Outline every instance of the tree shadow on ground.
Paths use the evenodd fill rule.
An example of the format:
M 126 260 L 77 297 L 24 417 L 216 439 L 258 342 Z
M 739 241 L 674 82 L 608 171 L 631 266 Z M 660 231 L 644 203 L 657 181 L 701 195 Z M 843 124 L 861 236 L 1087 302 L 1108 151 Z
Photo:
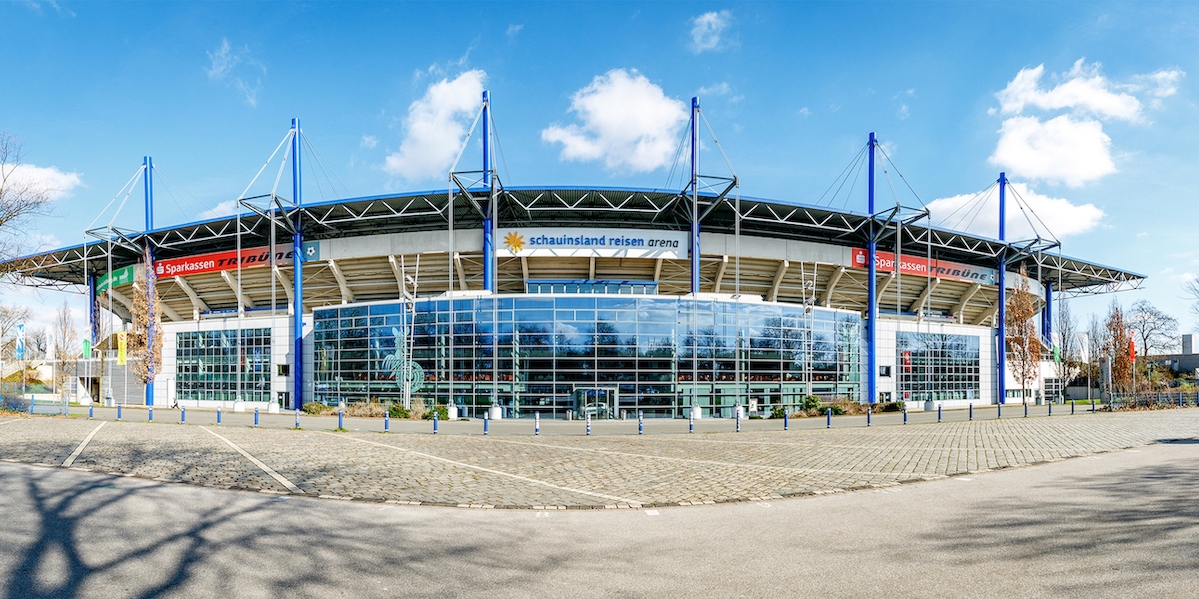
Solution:
M 345 506 L 339 502 L 297 501 L 284 497 L 195 488 L 13 465 L 0 468 L 4 501 L 0 508 L 0 538 L 16 539 L 4 548 L 8 557 L 0 558 L 0 579 L 4 599 L 61 599 L 108 594 L 147 599 L 190 590 L 183 595 L 232 596 L 255 594 L 269 596 L 319 596 L 346 590 L 348 583 L 384 578 L 399 571 L 401 580 L 424 580 L 422 586 L 393 589 L 406 595 L 445 595 L 446 588 L 430 582 L 442 577 L 447 564 L 500 573 L 495 583 L 519 585 L 533 580 L 559 565 L 553 560 L 523 560 L 519 569 L 511 568 L 512 545 L 528 542 L 521 534 L 501 529 L 499 524 L 481 524 L 478 538 L 436 539 L 433 518 L 409 517 L 382 528 L 372 525 L 370 513 L 357 508 L 344 520 L 335 514 Z
M 1131 594 L 1168 574 L 1194 574 L 1194 560 L 1199 552 L 1199 467 L 1175 458 L 1149 467 L 1127 468 L 1095 476 L 1065 477 L 1035 488 L 1032 493 L 1001 495 L 986 500 L 945 523 L 939 530 L 925 536 L 925 540 L 954 556 L 954 564 L 1002 563 L 1007 567 L 1035 569 L 1071 561 L 1095 565 L 1097 574 L 1120 570 L 1115 582 L 1109 576 L 1095 576 L 1089 582 L 1059 590 L 1078 596 L 1098 591 L 1108 594 L 1125 586 Z M 1199 439 L 1170 440 L 1163 442 L 1195 444 Z M 1126 555 L 1142 556 L 1129 563 Z

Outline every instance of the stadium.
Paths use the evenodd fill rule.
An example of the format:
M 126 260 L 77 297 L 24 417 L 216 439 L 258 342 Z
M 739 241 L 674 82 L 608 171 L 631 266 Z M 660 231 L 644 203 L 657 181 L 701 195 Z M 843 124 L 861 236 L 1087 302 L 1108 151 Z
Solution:
M 865 212 L 781 200 L 741 197 L 737 176 L 711 177 L 698 172 L 700 108 L 692 102 L 689 179 L 677 190 L 506 186 L 493 168 L 487 96 L 481 108 L 483 169 L 451 172 L 442 190 L 303 202 L 302 131 L 295 119 L 282 147 L 291 172 L 291 193 L 240 199 L 239 214 L 164 228 L 153 227 L 153 163 L 147 158 L 142 173 L 147 216 L 144 231 L 96 230 L 85 244 L 15 259 L 4 265 L 18 283 L 84 292 L 90 297 L 92 364 L 80 370 L 80 393 L 93 401 L 279 411 L 310 402 L 446 406 L 465 417 L 617 418 L 637 411 L 648 417 L 730 417 L 738 413 L 769 415 L 813 401 L 904 402 L 909 410 L 1000 403 L 1031 387 L 1035 398 L 1055 397 L 1062 385 L 1050 359 L 1042 359 L 1036 384 L 1016 382 L 1006 358 L 1004 313 L 1012 289 L 1029 291 L 1039 306 L 1038 333 L 1051 356 L 1053 301 L 1064 296 L 1110 292 L 1139 285 L 1142 275 L 1062 255 L 1058 244 L 1040 240 L 1008 240 L 963 233 L 932 226 L 927 210 L 874 206 L 877 141 L 872 133 L 861 155 L 866 166 Z M 102 310 L 129 322 L 137 295 L 149 292 L 161 306 L 162 362 L 153 379 L 120 383 L 121 366 L 96 365 L 120 352 L 100 323 Z M 1008 184 L 1002 173 L 995 187 L 1003 211 Z

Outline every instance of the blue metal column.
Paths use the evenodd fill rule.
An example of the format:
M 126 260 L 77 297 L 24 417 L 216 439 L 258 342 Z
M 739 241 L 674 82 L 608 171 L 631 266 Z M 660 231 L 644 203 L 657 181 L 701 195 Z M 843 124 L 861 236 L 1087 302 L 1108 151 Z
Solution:
M 691 239 L 690 255 L 691 261 L 691 293 L 696 294 L 700 292 L 700 225 L 698 221 L 698 152 L 699 148 L 698 141 L 698 125 L 699 103 L 698 97 L 693 97 L 691 111 L 691 174 L 692 218 L 690 235 Z
M 1006 404 L 1006 257 L 1006 247 L 1001 250 L 998 262 L 998 303 L 996 357 L 997 395 L 997 404 Z M 999 219 L 998 232 L 1000 241 L 1005 243 L 1006 225 L 1006 208 L 1005 204 L 1007 179 L 1005 173 L 1001 172 L 998 179 L 999 189 Z
M 89 306 L 88 310 L 89 318 L 89 343 L 93 349 L 99 336 L 99 307 L 97 304 L 97 288 L 95 275 L 89 275 L 87 280 L 88 288 L 88 298 Z M 91 355 L 83 357 L 90 359 Z
M 303 407 L 304 376 L 303 365 L 303 239 L 301 227 L 301 214 L 299 209 L 302 204 L 302 187 L 300 145 L 300 119 L 292 118 L 293 132 L 292 151 L 293 199 L 296 208 L 293 223 L 294 230 L 292 238 L 293 248 L 293 352 L 292 367 L 293 387 L 292 408 Z
M 1042 335 L 1047 345 L 1053 348 L 1053 341 L 1052 334 L 1053 330 L 1052 313 L 1053 290 L 1051 282 L 1044 284 L 1044 297 L 1045 303 L 1042 312 Z
M 145 175 L 143 180 L 144 186 L 145 214 L 145 232 L 153 231 L 153 165 L 151 157 L 145 156 L 144 161 Z M 154 378 L 157 373 L 149 373 L 145 382 L 145 405 L 154 406 Z M 149 349 L 155 335 L 153 314 L 149 314 L 147 321 L 147 349 Z M 150 284 L 149 276 L 147 276 L 146 285 L 147 307 L 153 306 L 155 290 L 155 286 Z M 148 252 L 150 263 L 146 266 L 152 273 L 154 257 L 153 250 L 151 247 Z
M 877 243 L 875 237 L 873 217 L 875 210 L 874 194 L 875 182 L 875 148 L 877 143 L 875 133 L 871 132 L 869 136 L 868 199 L 868 212 L 872 220 L 868 229 L 869 239 L 867 243 L 867 261 L 868 279 L 867 284 L 868 300 L 867 331 L 867 403 L 876 403 L 878 395 L 877 335 L 878 306 L 877 304 L 876 281 L 877 272 L 876 265 Z
M 494 291 L 494 265 L 495 259 L 493 223 L 494 216 L 491 212 L 490 199 L 486 207 L 487 212 L 482 222 L 483 234 L 483 267 L 484 289 L 488 291 Z M 485 90 L 482 95 L 483 155 L 483 185 L 491 185 L 490 123 L 489 92 Z

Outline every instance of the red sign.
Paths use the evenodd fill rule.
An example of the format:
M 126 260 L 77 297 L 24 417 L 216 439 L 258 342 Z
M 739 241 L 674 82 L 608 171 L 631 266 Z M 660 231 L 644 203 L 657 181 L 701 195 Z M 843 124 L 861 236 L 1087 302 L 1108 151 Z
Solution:
M 937 260 L 929 260 L 925 257 L 904 255 L 902 259 L 900 273 L 905 275 L 928 276 L 951 279 L 990 285 L 997 285 L 996 270 L 989 268 L 972 266 L 959 263 Z M 876 255 L 876 269 L 881 272 L 892 272 L 895 267 L 895 254 L 878 251 Z M 852 248 L 852 257 L 853 267 L 866 269 L 868 252 L 861 248 Z
M 249 268 L 270 265 L 271 255 L 268 247 L 243 248 L 239 256 L 237 250 L 205 254 L 180 258 L 159 260 L 155 262 L 155 271 L 158 277 L 182 276 L 215 272 L 239 268 Z M 275 261 L 278 265 L 292 264 L 292 246 L 276 246 Z

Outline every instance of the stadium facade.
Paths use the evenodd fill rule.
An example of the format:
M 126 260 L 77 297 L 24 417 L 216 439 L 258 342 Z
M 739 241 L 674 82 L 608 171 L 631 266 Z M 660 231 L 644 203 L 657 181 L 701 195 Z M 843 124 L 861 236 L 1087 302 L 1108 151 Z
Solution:
M 870 135 L 867 213 L 739 196 L 737 177 L 707 177 L 697 172 L 699 103 L 693 102 L 690 182 L 681 191 L 609 188 L 506 187 L 491 168 L 487 100 L 483 106 L 484 168 L 451 174 L 448 190 L 303 203 L 299 121 L 288 133 L 293 195 L 242 199 L 240 215 L 183 225 L 132 231 L 109 228 L 91 232 L 96 241 L 11 261 L 5 266 L 21 284 L 86 290 L 94 307 L 90 335 L 98 347 L 114 353 L 98 323 L 100 306 L 127 320 L 149 277 L 162 308 L 163 366 L 145 390 L 145 403 L 287 411 L 301 401 L 452 404 L 469 416 L 614 417 L 633 410 L 657 417 L 729 417 L 737 408 L 764 413 L 801 404 L 807 396 L 868 402 L 905 400 L 913 410 L 1003 402 L 1018 385 L 1053 394 L 1056 382 L 1051 362 L 1043 362 L 1037 383 L 1016 385 L 1003 352 L 1004 297 L 1015 289 L 1033 293 L 1042 311 L 1038 331 L 1051 347 L 1053 298 L 1136 286 L 1143 276 L 1054 253 L 1055 244 L 989 238 L 931 227 L 927 212 L 874 208 L 875 138 Z M 101 377 L 83 380 L 85 392 L 98 401 L 112 396 L 114 383 Z M 142 167 L 147 215 L 153 214 L 152 160 Z M 998 189 L 1002 207 L 1007 184 L 1001 174 Z

